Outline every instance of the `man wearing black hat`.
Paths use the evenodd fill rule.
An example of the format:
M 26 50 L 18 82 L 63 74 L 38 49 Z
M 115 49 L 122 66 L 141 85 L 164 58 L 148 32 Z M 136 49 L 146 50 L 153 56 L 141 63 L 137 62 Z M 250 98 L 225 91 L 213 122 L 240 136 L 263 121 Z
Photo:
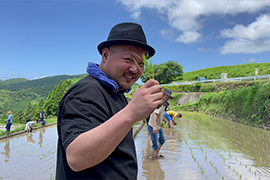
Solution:
M 144 67 L 143 55 L 154 56 L 155 50 L 147 44 L 146 38 L 142 28 L 139 24 L 133 23 L 121 23 L 116 25 L 112 28 L 106 41 L 103 42 L 98 45 L 98 50 L 102 57 L 100 64 L 89 63 L 87 69 L 89 75 L 79 81 L 68 90 L 62 99 L 59 105 L 57 128 L 58 128 L 58 143 L 57 156 L 56 179 L 130 179 L 128 180 L 137 179 L 137 161 L 132 132 L 132 127 L 135 123 L 148 117 L 157 106 L 162 103 L 162 91 L 158 82 L 152 79 L 148 81 L 134 93 L 132 100 L 128 104 L 124 93 L 129 91 L 132 84 L 136 82 L 142 74 Z
M 152 143 L 152 147 L 151 156 L 152 160 L 155 160 L 156 158 L 163 157 L 162 155 L 159 156 L 158 154 L 162 146 L 165 142 L 165 137 L 161 126 L 163 117 L 165 112 L 165 110 L 168 104 L 167 102 L 171 97 L 172 91 L 165 89 L 163 93 L 163 103 L 160 108 L 155 109 L 153 113 L 151 114 L 150 119 L 148 125 L 148 130 L 151 136 Z

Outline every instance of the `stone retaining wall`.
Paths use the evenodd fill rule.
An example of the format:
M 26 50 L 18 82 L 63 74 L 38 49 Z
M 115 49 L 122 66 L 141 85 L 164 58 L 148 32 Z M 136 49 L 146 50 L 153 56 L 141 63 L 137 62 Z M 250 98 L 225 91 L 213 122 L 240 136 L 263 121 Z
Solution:
M 180 93 L 184 95 L 180 98 L 179 99 L 176 105 L 177 106 L 182 105 L 180 104 L 184 104 L 188 102 L 197 101 L 195 100 L 199 99 L 200 96 L 206 94 L 204 93 L 196 92 L 193 92 L 189 93 Z

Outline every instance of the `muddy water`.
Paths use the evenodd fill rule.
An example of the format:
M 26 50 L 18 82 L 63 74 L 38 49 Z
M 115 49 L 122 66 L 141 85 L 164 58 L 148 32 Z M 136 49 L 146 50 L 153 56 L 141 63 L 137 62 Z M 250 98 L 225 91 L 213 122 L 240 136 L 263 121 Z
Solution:
M 266 131 L 225 120 L 195 113 L 183 113 L 183 119 L 177 119 L 178 125 L 171 129 L 165 128 L 164 133 L 166 138 L 166 142 L 160 152 L 166 158 L 152 161 L 148 158 L 151 154 L 151 142 L 147 136 L 146 126 L 139 132 L 135 139 L 138 161 L 139 171 L 138 178 L 141 180 L 150 180 L 177 179 L 194 180 L 209 179 L 213 180 L 220 179 L 247 179 L 251 180 L 260 179 L 265 180 L 270 178 L 270 133 Z M 0 140 L 0 180 L 19 179 L 54 179 L 56 156 L 57 135 L 56 124 L 42 129 L 35 130 L 31 133 L 26 133 L 7 139 Z
M 0 150 L 1 154 L 0 159 L 0 179 L 9 180 L 25 179 L 29 180 L 40 179 L 38 180 L 49 179 L 53 179 L 55 172 L 55 166 L 57 138 L 57 132 L 56 125 L 45 127 L 44 128 L 35 130 L 31 133 L 25 133 L 6 139 L 0 140 Z
M 150 180 L 177 179 L 194 180 L 209 179 L 213 180 L 220 179 L 247 179 L 251 180 L 264 179 L 270 179 L 270 133 L 263 130 L 221 119 L 195 113 L 183 113 L 183 119 L 177 120 L 178 125 L 171 129 L 165 128 L 164 133 L 166 138 L 166 142 L 160 152 L 166 158 L 152 161 L 148 158 L 151 154 L 151 142 L 147 137 L 146 127 L 137 135 L 136 142 L 139 164 L 139 180 L 145 179 Z

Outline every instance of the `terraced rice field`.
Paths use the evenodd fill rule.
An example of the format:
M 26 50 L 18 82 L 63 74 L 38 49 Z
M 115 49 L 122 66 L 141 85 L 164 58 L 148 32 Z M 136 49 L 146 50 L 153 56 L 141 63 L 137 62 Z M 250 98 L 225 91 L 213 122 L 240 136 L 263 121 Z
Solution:
M 205 179 L 216 180 L 221 180 L 225 179 L 234 180 L 240 180 L 244 179 L 253 180 L 266 180 L 270 179 L 270 132 L 264 130 L 217 118 L 197 113 L 189 113 L 183 112 L 183 119 L 177 119 L 178 125 L 170 129 L 164 127 L 164 132 L 166 141 L 160 152 L 165 158 L 152 161 L 148 158 L 151 154 L 151 140 L 148 139 L 146 126 L 139 132 L 135 139 L 139 169 L 138 176 L 139 180 L 173 180 L 177 179 L 192 180 L 201 180 Z M 6 180 L 23 179 L 32 180 L 54 179 L 56 163 L 57 139 L 57 133 L 56 124 L 42 129 L 35 130 L 31 133 L 26 133 L 6 139 L 0 140 L 0 179 Z

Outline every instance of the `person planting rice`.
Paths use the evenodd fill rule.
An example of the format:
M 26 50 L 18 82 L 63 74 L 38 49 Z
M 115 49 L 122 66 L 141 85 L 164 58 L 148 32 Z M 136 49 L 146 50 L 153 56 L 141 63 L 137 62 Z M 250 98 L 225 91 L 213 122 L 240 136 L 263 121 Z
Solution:
M 30 121 L 26 123 L 25 128 L 25 132 L 32 132 L 32 130 L 35 123 L 36 125 L 36 121 Z
M 176 112 L 171 110 L 167 110 L 169 111 L 166 111 L 164 115 L 166 118 L 168 122 L 166 123 L 168 123 L 168 127 L 171 128 L 173 123 L 173 125 L 177 125 L 177 124 L 175 120 L 176 116 L 177 118 L 181 118 L 182 116 L 182 114 Z

